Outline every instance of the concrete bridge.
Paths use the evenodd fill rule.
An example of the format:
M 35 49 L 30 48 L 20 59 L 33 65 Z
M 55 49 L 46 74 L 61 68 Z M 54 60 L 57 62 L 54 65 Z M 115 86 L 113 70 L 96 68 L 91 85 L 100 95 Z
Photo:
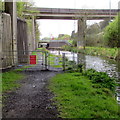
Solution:
M 114 19 L 117 14 L 120 11 L 117 9 L 110 9 L 112 10 L 108 9 L 72 9 L 56 8 L 46 8 L 30 7 L 32 8 L 27 8 L 28 12 L 30 10 L 34 11 L 33 13 L 25 12 L 25 16 L 26 18 L 30 18 L 34 20 L 32 21 L 35 21 L 35 19 L 53 19 L 70 20 L 78 20 L 78 30 L 77 34 L 78 32 L 77 39 L 77 46 L 80 47 L 86 46 L 85 45 L 85 39 L 84 41 L 85 37 L 86 21 L 87 20 L 102 20 L 106 19 L 109 20 Z
M 73 9 L 57 8 L 46 8 L 30 7 L 32 8 L 27 8 L 28 12 L 29 10 L 36 11 L 38 12 L 31 13 L 27 12 L 29 13 L 25 12 L 25 16 L 27 17 L 27 16 L 31 17 L 29 16 L 35 16 L 37 20 L 38 19 L 61 19 L 72 20 L 76 19 L 76 20 L 83 17 L 86 17 L 87 20 L 105 19 L 109 19 L 109 18 L 113 19 L 117 14 L 118 13 L 118 9 L 110 9 L 112 10 L 108 9 Z

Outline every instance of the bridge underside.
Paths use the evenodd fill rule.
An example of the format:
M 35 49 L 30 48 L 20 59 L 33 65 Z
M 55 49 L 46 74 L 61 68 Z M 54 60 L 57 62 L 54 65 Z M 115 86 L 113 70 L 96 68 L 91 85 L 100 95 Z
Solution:
M 81 18 L 85 18 L 84 17 L 88 20 L 98 20 L 102 19 L 100 20 L 106 19 L 110 19 L 108 18 L 114 19 L 115 17 L 115 15 L 111 15 L 111 18 L 110 15 L 99 15 L 101 16 L 97 15 L 91 15 L 93 16 L 89 15 L 88 16 L 82 15 L 57 15 L 53 14 L 55 15 L 51 14 L 52 15 L 48 14 L 50 15 L 46 14 L 41 14 L 39 15 L 35 15 L 35 18 L 38 19 L 53 19 L 66 20 L 77 20 Z M 30 16 L 34 15 L 32 14 L 33 15 L 27 14 L 24 16 L 27 18 L 33 18 Z

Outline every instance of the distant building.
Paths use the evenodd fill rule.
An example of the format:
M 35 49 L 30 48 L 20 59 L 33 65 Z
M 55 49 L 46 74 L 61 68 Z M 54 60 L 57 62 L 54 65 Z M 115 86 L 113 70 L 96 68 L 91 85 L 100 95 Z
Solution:
M 59 34 L 58 37 L 59 38 L 63 37 L 65 34 Z
M 71 46 L 71 44 L 65 40 L 50 40 L 49 42 L 43 41 L 38 43 L 38 46 L 39 48 L 44 47 L 50 49 L 62 49 L 63 46 L 67 45 Z

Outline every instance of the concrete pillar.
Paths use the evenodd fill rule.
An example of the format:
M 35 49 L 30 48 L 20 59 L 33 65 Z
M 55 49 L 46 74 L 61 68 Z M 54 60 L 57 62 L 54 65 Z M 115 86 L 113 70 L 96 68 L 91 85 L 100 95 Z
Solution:
M 77 47 L 84 47 L 85 45 L 85 34 L 86 24 L 86 20 L 84 18 L 80 18 L 78 21 L 78 27 L 77 40 Z
M 32 41 L 33 45 L 33 50 L 37 49 L 36 48 L 36 43 L 35 30 L 35 19 L 33 15 L 32 20 L 32 33 L 33 43 Z
M 5 12 L 10 14 L 11 16 L 11 21 L 12 35 L 12 40 L 13 38 L 12 43 L 13 41 L 12 45 L 13 43 L 13 49 L 12 47 L 13 51 L 14 61 L 14 65 L 17 65 L 18 61 L 17 48 L 17 13 L 16 6 L 16 2 L 13 1 L 15 0 L 5 0 Z
M 35 33 L 35 49 L 39 48 L 38 47 L 38 42 L 36 36 L 36 30 L 37 28 L 36 24 L 37 26 L 36 19 L 34 19 L 34 23 Z

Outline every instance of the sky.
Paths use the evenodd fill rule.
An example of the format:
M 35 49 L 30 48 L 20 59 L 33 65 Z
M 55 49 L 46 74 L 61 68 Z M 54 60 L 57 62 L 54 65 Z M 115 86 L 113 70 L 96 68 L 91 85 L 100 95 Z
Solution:
M 33 1 L 35 6 L 38 7 L 56 8 L 65 8 L 82 9 L 109 9 L 111 6 L 111 9 L 117 9 L 118 7 L 118 3 L 120 0 L 31 0 L 29 1 Z M 40 31 L 42 35 L 41 34 L 41 38 L 46 37 L 57 37 L 59 33 L 60 34 L 67 34 L 71 35 L 71 34 L 73 30 L 77 31 L 77 21 L 71 20 L 38 20 L 37 23 L 38 21 Z M 96 22 L 100 22 L 98 21 L 87 21 L 87 24 L 92 24 Z

